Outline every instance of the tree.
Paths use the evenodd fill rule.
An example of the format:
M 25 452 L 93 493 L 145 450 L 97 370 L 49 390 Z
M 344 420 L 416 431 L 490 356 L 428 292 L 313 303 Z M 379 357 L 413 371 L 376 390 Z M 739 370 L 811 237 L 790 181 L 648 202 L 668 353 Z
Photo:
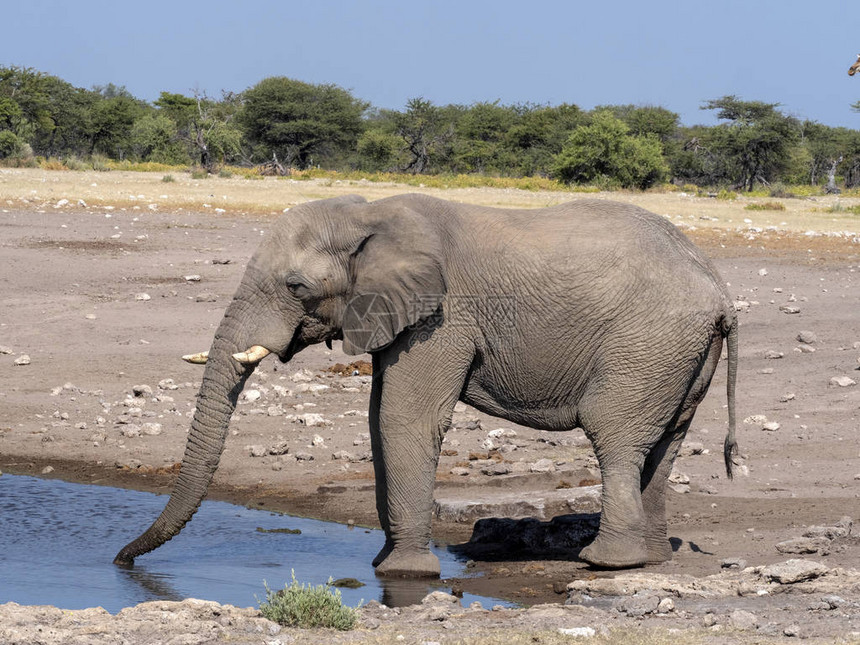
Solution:
M 653 136 L 633 136 L 627 125 L 607 110 L 600 110 L 593 115 L 591 124 L 577 127 L 560 153 L 555 159 L 554 176 L 567 183 L 586 183 L 600 180 L 626 187 L 634 187 L 643 189 L 665 180 L 668 176 L 668 167 L 663 157 L 659 141 Z
M 405 112 L 394 114 L 395 132 L 405 142 L 408 159 L 401 170 L 416 174 L 425 173 L 429 169 L 433 157 L 438 155 L 443 147 L 449 143 L 453 137 L 453 121 L 446 118 L 444 112 L 430 101 L 419 97 L 408 99 Z
M 728 121 L 709 130 L 708 138 L 711 149 L 722 157 L 725 178 L 731 181 L 735 187 L 751 191 L 757 182 L 768 184 L 776 179 L 790 162 L 792 147 L 798 139 L 799 124 L 795 119 L 783 115 L 776 108 L 780 105 L 755 101 L 743 101 L 735 96 L 725 96 L 707 102 L 701 109 L 717 110 L 717 117 Z
M 334 85 L 315 85 L 283 77 L 269 77 L 244 93 L 244 107 L 237 117 L 248 141 L 255 146 L 257 160 L 268 159 L 274 154 L 287 164 L 306 169 L 315 157 L 318 162 L 326 159 L 331 160 L 344 153 L 353 150 L 363 129 L 362 115 L 369 105 L 353 97 L 348 91 Z

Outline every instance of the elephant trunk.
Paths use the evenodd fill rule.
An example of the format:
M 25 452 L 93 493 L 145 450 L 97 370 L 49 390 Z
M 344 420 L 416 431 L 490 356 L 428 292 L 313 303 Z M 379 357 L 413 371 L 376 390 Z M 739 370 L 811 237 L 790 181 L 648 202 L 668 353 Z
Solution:
M 114 559 L 114 564 L 131 565 L 136 557 L 155 549 L 178 534 L 197 510 L 203 499 L 217 467 L 223 450 L 231 416 L 246 381 L 253 372 L 253 366 L 244 365 L 235 360 L 232 355 L 247 348 L 236 343 L 236 330 L 242 328 L 229 309 L 215 337 L 206 366 L 179 474 L 169 500 L 161 514 L 146 531 L 123 548 Z

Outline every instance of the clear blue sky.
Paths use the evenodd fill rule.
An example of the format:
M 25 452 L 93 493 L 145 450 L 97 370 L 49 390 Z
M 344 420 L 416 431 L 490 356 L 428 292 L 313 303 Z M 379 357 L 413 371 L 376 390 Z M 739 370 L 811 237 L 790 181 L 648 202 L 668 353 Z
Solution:
M 351 2 L 289 0 L 250 2 L 159 0 L 132 3 L 115 0 L 6 0 L 0 8 L 3 36 L 0 40 L 0 64 L 32 67 L 58 76 L 81 88 L 112 83 L 126 86 L 135 96 L 152 102 L 162 90 L 188 94 L 196 87 L 217 98 L 222 89 L 241 92 L 267 76 L 281 75 L 314 83 L 335 83 L 377 107 L 402 108 L 410 97 L 421 96 L 439 104 L 485 101 L 550 103 L 572 102 L 588 109 L 600 104 L 660 105 L 679 113 L 685 125 L 716 123 L 712 113 L 699 110 L 704 101 L 733 93 L 744 99 L 781 103 L 786 113 L 835 126 L 860 127 L 860 115 L 849 109 L 860 97 L 860 77 L 845 73 L 860 51 L 860 22 L 851 2 L 830 0 L 587 1 L 537 0 L 528 1 L 374 0 Z

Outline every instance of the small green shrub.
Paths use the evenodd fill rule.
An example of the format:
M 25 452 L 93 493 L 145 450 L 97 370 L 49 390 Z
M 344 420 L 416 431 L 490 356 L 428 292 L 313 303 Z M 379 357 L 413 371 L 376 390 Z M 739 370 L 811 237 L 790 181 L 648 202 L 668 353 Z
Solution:
M 775 198 L 795 198 L 796 194 L 790 190 L 783 184 L 780 182 L 775 182 L 770 188 L 769 192 L 769 196 Z
M 722 189 L 717 193 L 716 198 L 720 200 L 727 200 L 729 201 L 734 200 L 739 196 L 736 192 L 724 189 Z
M 273 591 L 266 586 L 266 599 L 260 605 L 260 610 L 263 616 L 281 625 L 305 628 L 322 627 L 345 631 L 354 628 L 357 618 L 355 609 L 343 605 L 340 591 L 331 587 L 331 579 L 324 585 L 313 586 L 298 583 L 293 572 L 291 572 L 292 582 L 281 591 Z
M 783 211 L 787 209 L 784 204 L 777 202 L 765 202 L 763 203 L 752 203 L 745 206 L 745 210 L 756 211 Z
M 175 182 L 175 179 L 172 174 L 168 174 L 163 176 L 161 181 L 164 183 L 170 183 Z
M 101 172 L 106 172 L 110 170 L 110 160 L 106 158 L 99 155 L 94 155 L 91 160 L 91 165 L 93 170 Z
M 230 178 L 233 176 L 233 172 L 227 168 L 223 168 L 219 170 L 218 176 L 221 178 Z
M 207 179 L 209 175 L 205 169 L 195 168 L 191 170 L 191 178 L 197 180 L 203 179 Z
M 0 158 L 12 157 L 16 157 L 20 155 L 23 149 L 23 142 L 11 130 L 2 130 L 0 133 Z

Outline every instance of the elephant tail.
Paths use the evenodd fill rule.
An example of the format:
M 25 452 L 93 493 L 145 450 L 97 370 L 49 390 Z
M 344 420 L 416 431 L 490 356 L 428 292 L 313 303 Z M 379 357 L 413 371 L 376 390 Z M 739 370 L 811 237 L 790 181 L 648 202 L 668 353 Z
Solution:
M 727 387 L 728 431 L 724 444 L 724 457 L 728 479 L 733 479 L 733 458 L 738 452 L 738 445 L 736 439 L 736 421 L 735 400 L 737 376 L 738 350 L 738 323 L 736 315 L 732 314 L 723 319 L 723 333 L 727 343 Z

